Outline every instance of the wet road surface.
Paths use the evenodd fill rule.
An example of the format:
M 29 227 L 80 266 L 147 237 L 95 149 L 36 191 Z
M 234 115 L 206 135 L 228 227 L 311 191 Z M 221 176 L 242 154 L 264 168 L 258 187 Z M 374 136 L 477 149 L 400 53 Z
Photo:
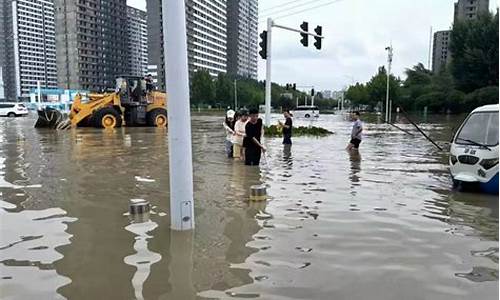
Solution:
M 334 130 L 334 135 L 322 138 L 296 137 L 292 148 L 284 148 L 280 138 L 266 139 L 268 153 L 260 168 L 248 167 L 225 157 L 221 116 L 197 115 L 193 117 L 193 139 L 196 229 L 193 234 L 170 233 L 169 229 L 168 132 L 153 128 L 123 128 L 112 131 L 85 129 L 60 132 L 33 129 L 34 120 L 30 118 L 0 119 L 0 299 L 349 299 L 498 299 L 498 197 L 452 191 L 447 168 L 447 156 L 420 136 L 411 137 L 370 117 L 366 122 L 366 130 L 359 154 L 350 154 L 345 151 L 351 124 L 340 116 L 324 115 L 312 124 Z M 445 116 L 427 120 L 421 127 L 442 144 L 451 138 L 451 128 L 458 126 L 462 118 Z M 149 220 L 135 221 L 126 215 L 129 199 L 146 199 L 154 206 Z M 269 202 L 248 202 L 250 185 L 261 183 L 268 185 Z M 308 125 L 305 121 L 295 120 L 296 125 Z M 402 124 L 403 128 L 411 130 L 411 125 Z

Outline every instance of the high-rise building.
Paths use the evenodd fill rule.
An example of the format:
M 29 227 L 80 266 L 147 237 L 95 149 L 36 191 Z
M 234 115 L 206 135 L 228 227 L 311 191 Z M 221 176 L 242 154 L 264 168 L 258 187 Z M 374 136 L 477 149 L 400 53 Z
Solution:
M 227 33 L 228 37 L 227 48 L 228 53 L 227 58 L 228 65 L 227 66 L 228 73 L 235 75 L 257 79 L 257 62 L 258 48 L 257 44 L 258 38 L 258 0 L 227 0 Z
M 220 73 L 226 73 L 227 69 L 227 21 L 226 17 L 227 11 L 226 0 L 186 0 L 186 16 L 188 47 L 188 61 L 190 74 L 198 70 L 207 70 L 213 77 Z M 148 46 L 148 59 L 150 67 L 157 66 L 158 78 L 158 85 L 160 89 L 164 89 L 165 75 L 164 64 L 163 41 L 162 7 L 161 0 L 147 0 Z
M 129 75 L 144 76 L 148 71 L 148 49 L 147 38 L 148 40 L 147 31 L 147 16 L 146 12 L 129 6 L 127 8 L 127 14 L 128 48 L 128 64 L 130 68 Z
M 449 47 L 451 32 L 451 30 L 445 30 L 443 31 L 438 31 L 434 33 L 433 46 L 432 69 L 435 73 L 439 73 L 441 69 L 447 65 L 450 59 Z
M 489 0 L 459 0 L 455 3 L 454 14 L 454 22 L 462 20 L 471 20 L 477 18 L 478 14 L 485 13 L 489 13 Z
M 127 32 L 127 11 L 126 0 L 54 0 L 56 11 L 56 37 L 58 82 L 60 87 L 68 89 L 79 89 L 97 91 L 115 87 L 115 77 L 128 73 L 129 69 L 128 63 Z
M 55 31 L 54 24 L 54 6 L 52 1 L 44 0 L 0 0 L 0 67 L 3 75 L 2 84 L 4 96 L 9 101 L 29 98 L 30 89 L 37 88 L 39 81 L 42 88 L 57 88 Z
M 438 31 L 434 34 L 433 45 L 432 68 L 433 72 L 437 73 L 452 60 L 452 54 L 449 47 L 451 36 L 451 30 L 445 30 L 443 31 Z M 454 22 L 472 20 L 476 18 L 480 13 L 489 13 L 489 0 L 458 0 L 454 5 Z

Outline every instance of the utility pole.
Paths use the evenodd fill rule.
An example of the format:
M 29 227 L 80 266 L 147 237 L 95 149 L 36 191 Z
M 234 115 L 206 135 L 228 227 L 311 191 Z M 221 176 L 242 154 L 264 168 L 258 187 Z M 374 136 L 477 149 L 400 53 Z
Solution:
M 169 145 L 170 202 L 171 229 L 175 231 L 184 231 L 194 229 L 193 170 L 192 165 L 191 120 L 189 104 L 189 81 L 188 70 L 185 4 L 184 0 L 162 0 L 163 19 L 164 37 L 164 47 L 166 55 L 165 65 L 166 73 L 166 88 L 170 98 L 177 101 L 168 101 Z
M 389 112 L 390 114 L 389 107 L 390 82 L 391 64 L 392 66 L 393 50 L 392 45 L 384 49 L 388 51 L 388 62 L 387 79 L 386 98 L 386 111 L 385 120 L 386 122 L 390 122 L 389 117 Z
M 284 26 L 278 25 L 269 17 L 267 20 L 267 32 L 266 30 L 267 38 L 267 42 L 265 46 L 266 51 L 261 51 L 267 55 L 262 57 L 267 60 L 266 65 L 265 104 L 265 125 L 270 127 L 271 111 L 271 69 L 272 47 L 271 43 L 272 39 L 272 28 L 274 27 L 283 29 L 288 31 L 297 32 L 303 35 L 316 37 L 315 47 L 319 50 L 321 49 L 321 42 L 324 37 L 322 35 L 322 27 L 318 26 L 315 30 L 316 33 L 311 33 L 304 30 L 300 30 Z
M 428 70 L 431 70 L 431 60 L 432 46 L 433 32 L 433 28 L 431 25 L 430 30 L 429 42 L 428 57 Z
M 234 83 L 234 109 L 236 112 L 238 108 L 237 103 L 237 81 L 235 78 Z

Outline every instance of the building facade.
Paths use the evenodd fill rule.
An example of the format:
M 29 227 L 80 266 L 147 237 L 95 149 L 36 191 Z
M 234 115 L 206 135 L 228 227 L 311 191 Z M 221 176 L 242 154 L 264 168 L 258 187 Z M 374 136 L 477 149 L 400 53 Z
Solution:
M 471 20 L 477 18 L 478 15 L 482 13 L 489 13 L 489 0 L 459 0 L 455 3 L 454 14 L 454 22 L 462 20 Z
M 433 72 L 439 73 L 443 67 L 446 67 L 450 60 L 449 46 L 451 34 L 451 30 L 445 30 L 443 31 L 438 31 L 434 33 L 433 44 L 432 68 Z
M 54 6 L 52 1 L 42 0 L 1 0 L 0 11 L 1 17 L 0 24 L 0 67 L 2 71 L 3 79 L 1 80 L 3 87 L 4 98 L 10 101 L 25 100 L 29 98 L 30 90 L 37 88 L 39 82 L 42 88 L 57 88 L 56 52 L 54 14 Z
M 148 71 L 148 46 L 147 42 L 148 38 L 147 33 L 147 16 L 146 12 L 129 6 L 127 8 L 127 14 L 128 50 L 128 64 L 130 68 L 129 74 L 136 76 L 144 76 Z
M 127 11 L 126 0 L 54 0 L 56 11 L 56 33 L 58 84 L 60 88 L 69 89 L 99 91 L 114 88 L 116 77 L 129 72 L 128 59 L 128 52 Z
M 258 39 L 258 0 L 227 0 L 227 62 L 228 62 L 227 69 L 229 74 L 241 76 L 250 78 L 257 79 L 258 47 L 257 43 Z
M 227 13 L 226 0 L 186 0 L 186 21 L 188 45 L 188 61 L 190 75 L 199 70 L 205 70 L 215 77 L 218 73 L 227 73 Z M 163 45 L 163 38 L 164 34 L 162 20 L 162 9 L 161 0 L 147 0 L 148 48 L 148 62 L 151 67 L 157 66 L 158 80 L 158 85 L 160 89 L 165 90 L 165 75 Z

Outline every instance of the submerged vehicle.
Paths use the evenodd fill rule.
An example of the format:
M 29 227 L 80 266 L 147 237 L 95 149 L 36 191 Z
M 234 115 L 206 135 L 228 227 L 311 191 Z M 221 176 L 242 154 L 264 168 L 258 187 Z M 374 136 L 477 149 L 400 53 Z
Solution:
M 498 194 L 499 190 L 499 104 L 480 107 L 471 112 L 460 127 L 452 141 L 449 160 L 451 176 L 455 187 L 467 189 L 478 189 L 483 192 L 494 194 Z
M 45 127 L 57 129 L 65 129 L 83 126 L 87 127 L 106 128 L 114 128 L 124 126 L 141 126 L 166 127 L 168 122 L 166 106 L 167 97 L 165 93 L 149 90 L 144 79 L 136 76 L 121 76 L 116 79 L 116 87 L 115 92 L 100 94 L 90 94 L 86 97 L 79 94 L 75 97 L 67 119 L 62 113 L 54 109 L 46 108 L 38 111 L 39 117 L 35 126 L 37 128 Z

